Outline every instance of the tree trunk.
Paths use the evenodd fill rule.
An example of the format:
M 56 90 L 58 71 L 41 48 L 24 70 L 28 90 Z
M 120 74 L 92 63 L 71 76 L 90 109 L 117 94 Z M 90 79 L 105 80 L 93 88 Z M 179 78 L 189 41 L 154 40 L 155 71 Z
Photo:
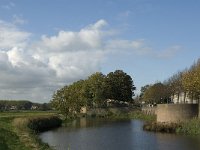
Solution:
M 179 103 L 179 93 L 178 91 L 178 96 L 177 103 Z
M 186 96 L 186 92 L 184 92 L 184 102 L 185 104 Z
M 193 100 L 194 96 L 193 95 L 193 91 L 192 94 L 192 103 L 193 105 Z

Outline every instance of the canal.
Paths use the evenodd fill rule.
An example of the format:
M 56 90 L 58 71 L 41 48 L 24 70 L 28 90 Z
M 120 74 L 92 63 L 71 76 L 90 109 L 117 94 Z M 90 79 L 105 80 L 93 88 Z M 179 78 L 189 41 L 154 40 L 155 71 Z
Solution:
M 58 150 L 200 150 L 198 143 L 198 139 L 196 138 L 186 137 L 173 134 L 168 134 L 158 133 L 143 131 L 142 127 L 144 122 L 140 120 L 113 121 L 102 119 L 90 119 L 82 118 L 81 120 L 76 120 L 69 124 L 65 127 L 61 127 L 57 129 L 45 132 L 40 134 L 42 141 L 47 143 L 51 146 Z

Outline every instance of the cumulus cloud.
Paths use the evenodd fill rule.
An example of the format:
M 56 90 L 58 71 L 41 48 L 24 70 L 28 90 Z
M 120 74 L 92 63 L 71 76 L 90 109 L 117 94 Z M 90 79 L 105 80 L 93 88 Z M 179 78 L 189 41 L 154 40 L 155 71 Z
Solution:
M 17 46 L 18 47 L 25 47 L 28 41 L 27 42 L 27 38 L 28 40 L 31 34 L 27 32 L 19 30 L 16 26 L 10 23 L 8 23 L 4 21 L 0 20 L 0 50 L 7 50 Z
M 77 32 L 67 31 L 59 31 L 57 35 L 51 36 L 43 35 L 39 41 L 28 44 L 28 40 L 31 38 L 30 33 L 19 30 L 15 25 L 2 21 L 0 23 L 1 42 L 0 47 L 0 67 L 1 71 L 0 78 L 0 96 L 2 100 L 4 98 L 9 99 L 31 99 L 36 101 L 42 100 L 49 100 L 53 92 L 58 88 L 66 84 L 71 83 L 76 80 L 85 78 L 92 73 L 100 70 L 100 65 L 104 58 L 105 53 L 102 49 L 102 37 L 104 33 L 102 29 L 106 24 L 105 20 L 100 20 L 92 25 L 86 27 Z
M 86 78 L 89 75 L 96 71 L 100 71 L 101 65 L 107 57 L 113 53 L 126 52 L 133 53 L 137 55 L 148 55 L 155 52 L 146 44 L 144 39 L 130 40 L 116 39 L 112 39 L 111 32 L 104 28 L 108 23 L 104 20 L 100 20 L 95 23 L 87 26 L 77 31 L 68 31 L 60 30 L 57 34 L 52 36 L 42 35 L 38 41 L 31 42 L 31 33 L 21 30 L 14 24 L 8 23 L 4 21 L 0 21 L 0 71 L 1 69 L 0 78 L 0 99 L 28 99 L 40 102 L 41 100 L 48 101 L 51 97 L 54 91 L 63 86 L 71 83 L 77 80 Z M 161 54 L 169 57 L 177 48 L 175 47 L 169 50 Z

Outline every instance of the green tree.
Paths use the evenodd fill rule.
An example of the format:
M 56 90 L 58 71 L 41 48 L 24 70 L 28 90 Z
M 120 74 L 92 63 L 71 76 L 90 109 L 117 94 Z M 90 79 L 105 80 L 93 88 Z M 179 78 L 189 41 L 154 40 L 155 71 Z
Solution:
M 104 105 L 105 97 L 105 74 L 104 76 L 101 72 L 97 72 L 93 74 L 87 79 L 86 84 L 86 89 L 88 97 L 87 98 L 89 101 L 89 105 L 92 106 L 95 104 L 99 107 L 103 106 Z
M 148 84 L 142 87 L 141 88 L 140 93 L 141 91 L 139 98 L 141 100 L 143 100 L 144 93 L 146 92 L 151 85 Z
M 155 83 L 155 84 L 148 87 L 145 91 L 143 95 L 143 100 L 144 100 L 149 103 L 165 103 L 169 100 L 170 96 L 170 92 L 168 90 L 167 86 L 163 84 L 160 81 L 159 83 Z
M 81 107 L 86 105 L 85 92 L 83 86 L 84 88 L 84 85 L 85 81 L 81 80 L 71 84 L 73 85 L 66 86 L 55 92 L 51 101 L 51 105 L 56 109 L 60 111 L 67 117 L 68 117 L 72 118 L 76 116 L 76 114 L 80 111 Z
M 106 97 L 110 99 L 113 99 L 121 101 L 131 101 L 134 94 L 134 90 L 136 89 L 133 83 L 133 81 L 131 77 L 121 70 L 117 70 L 114 72 L 110 72 L 106 77 L 105 81 L 106 93 Z

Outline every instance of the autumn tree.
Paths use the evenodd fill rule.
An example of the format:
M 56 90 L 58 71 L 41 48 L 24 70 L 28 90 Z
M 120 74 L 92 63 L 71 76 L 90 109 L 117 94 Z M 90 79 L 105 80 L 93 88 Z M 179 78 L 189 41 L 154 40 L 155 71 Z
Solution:
M 199 100 L 200 98 L 200 59 L 190 67 L 183 75 L 182 83 L 183 83 L 184 88 L 189 94 L 189 95 L 193 101 L 194 98 Z

